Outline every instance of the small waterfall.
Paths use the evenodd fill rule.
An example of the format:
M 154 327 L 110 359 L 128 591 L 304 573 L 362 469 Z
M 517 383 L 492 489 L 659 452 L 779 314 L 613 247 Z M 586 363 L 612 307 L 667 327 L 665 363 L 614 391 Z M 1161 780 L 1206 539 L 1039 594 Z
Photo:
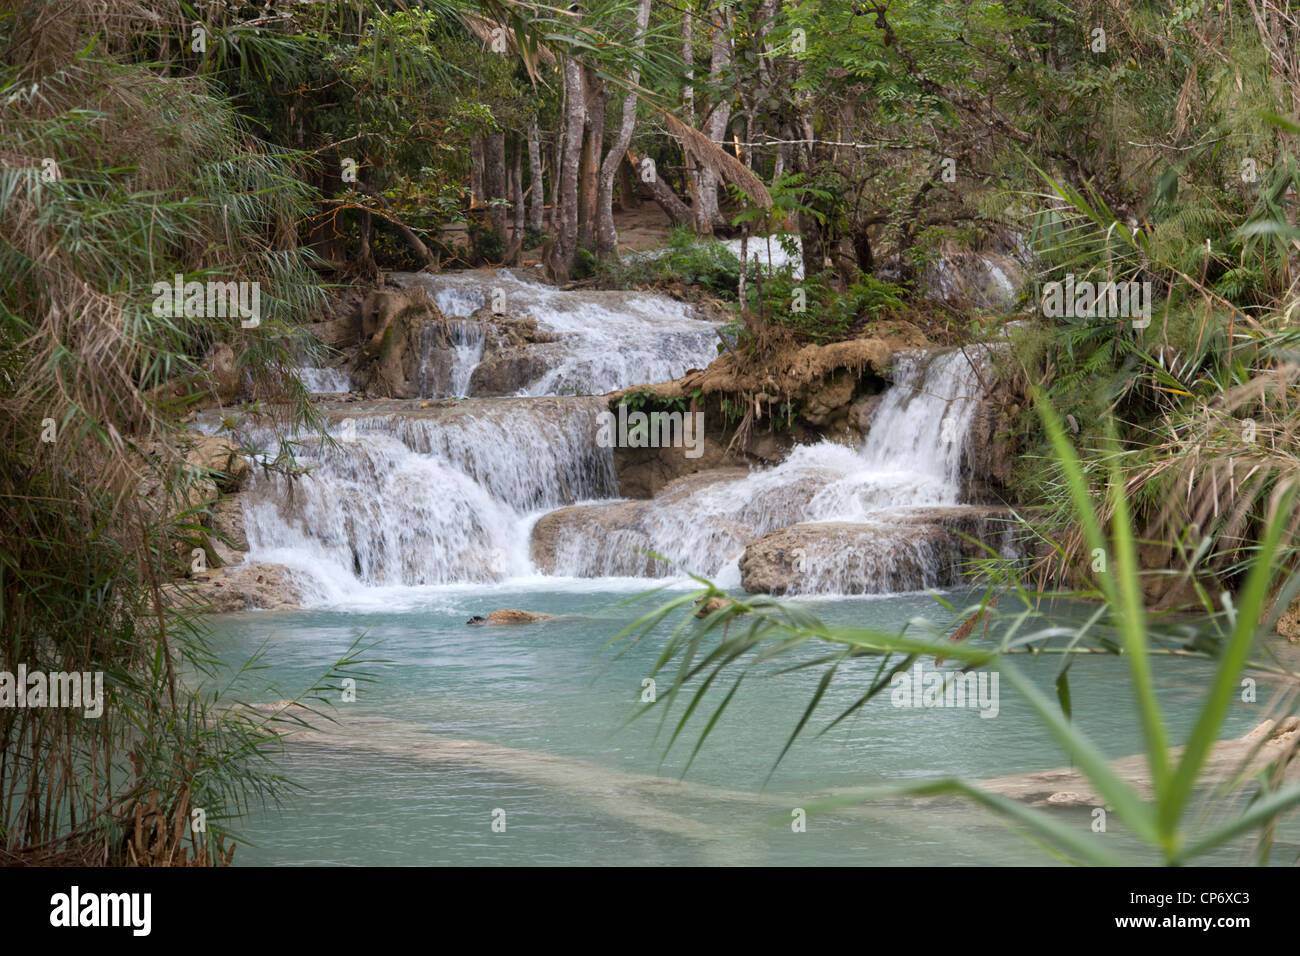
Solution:
M 448 321 L 444 328 L 434 324 L 426 324 L 421 333 L 421 361 L 418 371 L 417 384 L 421 398 L 467 397 L 474 368 L 481 362 L 486 345 L 487 327 L 484 323 L 466 319 Z M 449 348 L 443 345 L 444 338 L 450 338 Z
M 520 390 L 522 396 L 597 394 L 646 383 L 672 380 L 692 368 L 703 368 L 717 356 L 717 325 L 697 319 L 693 307 L 660 294 L 597 290 L 562 291 L 507 269 L 451 273 L 395 273 L 389 278 L 398 286 L 423 285 L 447 317 L 470 317 L 486 309 L 496 309 L 513 317 L 535 317 L 540 329 L 558 337 L 556 342 L 532 346 L 532 353 L 547 366 Z M 482 342 L 472 340 L 467 330 L 465 340 L 455 349 L 459 354 L 454 395 L 466 394 L 474 366 L 483 358 Z
M 303 366 L 295 369 L 295 373 L 306 389 L 313 394 L 320 394 L 343 393 L 350 391 L 352 386 L 349 374 L 341 369 Z
M 949 507 L 958 504 L 970 426 L 980 398 L 979 369 L 983 353 L 955 351 L 937 353 L 900 353 L 895 356 L 894 382 L 884 395 L 865 443 L 858 451 L 831 441 L 797 447 L 783 463 L 739 479 L 716 483 L 686 494 L 667 494 L 647 503 L 634 528 L 612 536 L 598 525 L 567 527 L 558 540 L 556 568 L 563 573 L 594 576 L 635 573 L 630 569 L 661 575 L 675 572 L 661 564 L 650 564 L 632 548 L 650 549 L 678 563 L 683 569 L 714 577 L 732 567 L 749 542 L 767 533 L 801 522 L 847 522 L 864 526 L 860 536 L 871 545 L 855 548 L 804 581 L 809 593 L 843 590 L 845 582 L 863 579 L 877 583 L 881 592 L 951 584 L 947 547 L 911 533 L 901 525 L 880 523 L 901 509 Z
M 581 504 L 547 519 L 554 551 L 549 573 L 566 577 L 667 577 L 684 570 L 706 575 L 729 587 L 741 579 L 740 557 L 752 543 L 770 533 L 803 535 L 812 522 L 807 571 L 785 590 L 793 594 L 887 592 L 955 584 L 964 557 L 959 532 L 987 541 L 996 537 L 987 510 L 959 505 L 970 425 L 979 402 L 982 352 L 952 351 L 896 354 L 892 384 L 883 395 L 866 439 L 859 449 L 828 441 L 797 447 L 784 462 L 771 468 L 683 483 L 650 500 L 619 501 L 612 449 L 597 446 L 598 414 L 608 408 L 604 398 L 563 396 L 477 399 L 423 409 L 409 403 L 324 406 L 336 446 L 309 440 L 298 454 L 308 472 L 295 480 L 257 470 L 242 498 L 250 560 L 285 564 L 292 569 L 311 600 L 350 600 L 360 588 L 484 583 L 536 575 L 531 556 L 533 525 L 545 514 Z M 459 367 L 447 365 L 422 381 L 433 391 L 465 383 L 484 324 L 466 320 L 449 323 L 465 358 Z M 571 374 L 584 359 L 579 353 L 565 360 Z M 272 451 L 270 432 L 252 437 Z
M 406 414 L 332 415 L 331 434 L 337 444 L 310 443 L 298 454 L 308 473 L 294 480 L 256 470 L 250 488 L 242 495 L 250 560 L 288 564 L 316 600 L 339 599 L 362 585 L 424 585 L 497 580 L 531 574 L 528 535 L 535 514 L 583 500 L 609 498 L 617 492 L 611 450 L 596 446 L 597 413 L 606 406 L 600 399 L 548 399 L 530 402 L 507 400 L 445 410 L 426 418 Z

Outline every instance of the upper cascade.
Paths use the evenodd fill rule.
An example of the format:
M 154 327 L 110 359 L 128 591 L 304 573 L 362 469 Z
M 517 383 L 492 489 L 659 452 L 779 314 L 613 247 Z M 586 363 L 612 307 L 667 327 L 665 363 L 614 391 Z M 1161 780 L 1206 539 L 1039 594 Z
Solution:
M 424 286 L 446 317 L 466 319 L 497 314 L 534 317 L 541 329 L 554 335 L 554 341 L 528 347 L 536 369 L 516 394 L 523 395 L 599 394 L 640 384 L 672 380 L 693 368 L 703 368 L 717 356 L 718 325 L 698 318 L 694 307 L 662 294 L 600 290 L 560 290 L 509 268 L 440 273 L 392 273 L 389 280 L 398 287 Z M 471 322 L 451 322 L 457 354 L 447 381 L 431 383 L 427 396 L 483 394 L 472 390 L 474 368 L 483 357 L 484 326 Z

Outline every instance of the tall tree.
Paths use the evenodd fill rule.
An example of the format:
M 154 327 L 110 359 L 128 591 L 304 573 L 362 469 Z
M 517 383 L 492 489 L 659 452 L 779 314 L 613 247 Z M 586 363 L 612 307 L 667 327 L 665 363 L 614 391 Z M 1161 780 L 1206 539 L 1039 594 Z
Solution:
M 597 200 L 597 252 L 602 258 L 617 253 L 617 234 L 614 223 L 612 210 L 615 179 L 627 153 L 634 132 L 638 100 L 634 92 L 628 91 L 624 96 L 620 126 L 614 141 L 604 159 L 600 171 L 600 179 Z M 644 48 L 651 7 L 651 0 L 640 0 L 637 12 L 636 27 L 632 48 L 639 54 Z M 640 69 L 635 64 L 630 74 L 631 86 L 637 86 L 640 80 Z

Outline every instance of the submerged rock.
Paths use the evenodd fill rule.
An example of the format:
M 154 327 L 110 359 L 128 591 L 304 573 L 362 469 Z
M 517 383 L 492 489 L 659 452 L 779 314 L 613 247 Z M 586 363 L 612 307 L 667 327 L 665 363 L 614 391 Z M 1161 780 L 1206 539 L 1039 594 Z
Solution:
M 717 611 L 727 607 L 735 603 L 732 599 L 715 596 L 707 599 L 702 598 L 696 601 L 697 610 L 695 614 L 696 618 L 704 618 Z
M 1292 643 L 1300 643 L 1300 597 L 1297 597 L 1280 617 L 1276 626 L 1277 633 L 1285 637 Z
M 467 624 L 475 626 L 492 625 L 534 623 L 556 619 L 556 615 L 537 612 L 531 612 L 518 609 L 500 609 L 489 613 L 486 617 L 476 616 L 468 620 Z

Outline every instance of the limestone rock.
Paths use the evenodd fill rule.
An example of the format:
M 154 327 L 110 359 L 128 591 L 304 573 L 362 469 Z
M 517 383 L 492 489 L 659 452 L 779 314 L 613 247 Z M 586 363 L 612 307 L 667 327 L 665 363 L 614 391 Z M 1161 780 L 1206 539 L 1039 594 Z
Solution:
M 675 480 L 689 475 L 708 472 L 741 463 L 734 455 L 729 454 L 724 446 L 704 436 L 700 456 L 692 458 L 686 456 L 687 449 L 683 447 L 640 448 L 620 447 L 614 449 L 615 467 L 620 493 L 626 497 L 639 499 L 652 498 Z
M 241 562 L 249 547 L 245 531 L 242 504 L 238 497 L 223 497 L 212 504 L 209 510 L 209 525 L 211 533 L 207 536 L 209 549 L 217 560 L 217 566 L 237 564 Z
M 251 474 L 250 465 L 236 444 L 223 437 L 202 435 L 196 437 L 186 456 L 187 464 L 207 474 L 211 479 L 218 491 L 228 493 L 240 490 Z
M 857 377 L 844 371 L 826 378 L 821 386 L 812 390 L 801 412 L 802 417 L 811 424 L 824 425 L 837 416 L 846 414 L 857 385 Z
M 520 346 L 512 346 L 495 350 L 490 356 L 485 354 L 484 358 L 475 368 L 471 376 L 468 392 L 471 396 L 485 397 L 517 394 L 532 382 L 544 375 L 551 366 L 545 357 L 526 347 Z
M 281 565 L 266 563 L 212 569 L 191 579 L 177 582 L 168 587 L 167 595 L 170 606 L 214 613 L 224 613 L 257 609 L 274 610 L 291 609 L 301 607 L 302 591 L 293 580 L 289 569 Z
M 749 544 L 739 562 L 743 587 L 750 593 L 791 594 L 824 592 L 853 593 L 884 593 L 952 586 L 960 581 L 964 562 L 985 552 L 974 542 L 985 542 L 1007 556 L 1017 553 L 1015 526 L 1007 509 L 964 506 L 899 509 L 868 522 L 820 522 L 797 524 L 766 534 Z
M 202 364 L 209 377 L 210 387 L 217 400 L 224 405 L 234 403 L 242 392 L 242 387 L 236 361 L 236 353 L 228 343 L 216 343 L 209 352 Z
M 701 599 L 696 602 L 697 609 L 695 616 L 698 618 L 705 618 L 716 611 L 734 604 L 732 599 L 715 596 L 707 599 Z
M 749 473 L 744 468 L 725 468 L 705 471 L 675 479 L 663 487 L 654 502 L 636 500 L 562 508 L 543 515 L 534 526 L 531 543 L 531 560 L 542 573 L 584 577 L 605 575 L 652 576 L 663 571 L 659 562 L 643 552 L 654 549 L 645 519 L 654 507 L 674 507 L 684 502 L 692 493 L 715 483 L 738 480 Z M 741 545 L 753 535 L 748 529 L 730 529 L 719 527 L 719 534 L 734 530 Z
M 499 609 L 490 613 L 485 617 L 474 616 L 467 623 L 474 626 L 535 623 L 555 619 L 555 615 L 543 613 L 526 611 L 518 609 Z
M 354 379 L 368 390 L 387 397 L 412 398 L 419 396 L 419 372 L 422 361 L 422 340 L 426 323 L 442 321 L 442 314 L 423 287 L 415 286 L 401 290 L 379 290 L 370 294 L 361 306 L 361 352 L 353 371 Z
M 1292 643 L 1300 643 L 1300 597 L 1297 597 L 1280 617 L 1276 627 L 1277 632 Z

